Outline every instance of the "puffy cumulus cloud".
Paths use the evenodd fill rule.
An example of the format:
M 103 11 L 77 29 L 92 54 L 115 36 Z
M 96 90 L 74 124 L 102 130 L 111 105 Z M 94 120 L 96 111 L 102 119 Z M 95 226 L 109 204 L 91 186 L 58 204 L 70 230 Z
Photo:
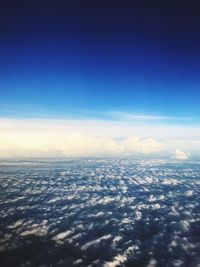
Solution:
M 68 156 L 74 156 L 78 155 L 83 156 L 101 155 L 110 154 L 117 154 L 123 152 L 124 150 L 123 146 L 118 142 L 112 138 L 104 137 L 87 136 L 82 134 L 72 134 L 68 136 L 67 135 L 63 143 L 64 146 L 63 153 Z
M 163 145 L 156 140 L 157 139 L 149 138 L 143 139 L 132 137 L 134 138 L 129 138 L 124 142 L 125 150 L 125 151 L 129 152 L 146 154 L 150 154 L 154 153 L 159 152 L 162 150 L 163 150 Z
M 159 142 L 154 139 L 150 139 L 129 138 L 124 141 L 118 141 L 110 137 L 96 136 L 77 133 L 65 134 L 64 132 L 48 131 L 41 130 L 35 131 L 26 130 L 22 130 L 6 132 L 0 132 L 0 150 L 1 156 L 28 156 L 26 155 L 35 156 L 46 156 L 50 155 L 71 156 L 85 156 L 106 155 L 135 154 L 148 154 L 155 153 L 161 150 L 162 146 Z
M 146 154 L 155 153 L 161 150 L 162 145 L 154 139 L 149 139 L 129 138 L 124 141 L 118 141 L 113 138 L 109 137 L 103 137 L 88 135 L 77 133 L 68 134 L 57 132 L 40 131 L 40 130 L 32 132 L 23 130 L 21 131 L 5 133 L 0 133 L 0 152 L 2 156 L 46 156 L 50 155 L 71 156 L 85 156 L 106 155 L 135 154 Z
M 115 139 L 106 137 L 101 137 L 87 136 L 79 134 L 72 134 L 74 135 L 67 136 L 64 143 L 65 147 L 64 154 L 69 155 L 89 155 L 102 154 L 100 155 L 107 154 L 122 154 L 120 153 L 129 154 L 151 154 L 156 153 L 162 151 L 163 147 L 161 143 L 160 143 L 155 139 L 150 138 L 142 139 L 134 137 L 132 138 L 128 138 L 124 141 L 116 141 Z
M 111 154 L 117 154 L 123 151 L 123 146 L 112 138 L 108 137 L 99 137 L 91 134 L 87 134 L 79 132 L 73 132 L 68 129 L 64 128 L 56 127 L 45 127 L 45 123 L 42 127 L 33 127 L 28 126 L 20 127 L 13 127 L 0 131 L 0 156 L 4 157 L 11 156 L 78 156 L 89 156 Z
M 176 149 L 174 156 L 175 159 L 182 160 L 187 160 L 189 158 L 189 154 L 179 149 Z
M 76 156 L 121 155 L 153 155 L 157 154 L 162 155 L 169 154 L 169 151 L 174 151 L 178 148 L 180 148 L 176 154 L 176 158 L 185 159 L 189 156 L 182 151 L 191 151 L 191 147 L 196 153 L 200 153 L 199 139 L 197 139 L 197 135 L 200 134 L 200 129 L 197 127 L 190 132 L 194 135 L 190 137 L 187 128 L 184 132 L 182 128 L 175 128 L 171 126 L 167 128 L 163 126 L 143 125 L 131 124 L 117 121 L 89 120 L 46 120 L 32 119 L 28 120 L 16 119 L 0 119 L 0 157 L 15 156 Z M 166 139 L 166 133 L 170 136 Z M 188 135 L 190 139 L 185 139 Z

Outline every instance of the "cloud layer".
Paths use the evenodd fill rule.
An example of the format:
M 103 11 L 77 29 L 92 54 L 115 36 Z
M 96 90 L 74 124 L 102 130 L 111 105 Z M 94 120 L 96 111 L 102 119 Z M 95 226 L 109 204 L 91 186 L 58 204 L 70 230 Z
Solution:
M 1 266 L 11 267 L 34 266 L 57 266 L 61 267 L 72 266 L 82 267 L 95 266 L 113 267 L 126 266 L 198 266 L 199 260 L 199 206 L 199 190 L 200 186 L 199 173 L 200 164 L 196 162 L 187 162 L 178 165 L 175 160 L 135 160 L 131 158 L 98 158 L 83 158 L 81 159 L 39 159 L 14 161 L 10 160 L 0 161 L 1 186 L 4 193 L 0 194 L 1 212 L 1 227 L 0 260 Z M 18 166 L 18 171 L 16 171 L 16 161 Z
M 15 156 L 88 156 L 111 155 L 147 155 L 145 156 L 164 155 L 173 156 L 177 159 L 183 160 L 188 158 L 190 153 L 200 153 L 200 140 L 198 139 L 200 135 L 200 128 L 196 126 L 192 127 L 167 125 L 140 124 L 121 121 L 95 120 L 50 120 L 32 119 L 28 120 L 18 119 L 8 119 L 2 118 L 0 121 L 0 157 Z

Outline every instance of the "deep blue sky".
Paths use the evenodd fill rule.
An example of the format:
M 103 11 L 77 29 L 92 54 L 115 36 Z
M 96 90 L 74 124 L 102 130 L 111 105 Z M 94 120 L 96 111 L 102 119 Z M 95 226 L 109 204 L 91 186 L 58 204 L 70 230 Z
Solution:
M 90 115 L 94 112 L 114 110 L 143 114 L 200 117 L 200 23 L 199 8 L 196 1 L 141 1 L 137 4 L 132 1 L 18 1 L 1 0 L 0 5 L 0 117 L 62 117 L 80 116 L 84 114 L 83 110 L 89 110 Z

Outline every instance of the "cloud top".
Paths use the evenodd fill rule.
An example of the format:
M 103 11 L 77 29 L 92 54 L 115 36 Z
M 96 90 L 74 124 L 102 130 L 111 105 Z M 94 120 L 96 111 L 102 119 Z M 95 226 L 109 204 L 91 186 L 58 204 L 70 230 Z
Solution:
M 149 124 L 135 125 L 131 123 L 123 122 L 96 120 L 64 120 L 14 119 L 6 119 L 0 119 L 0 157 L 15 156 L 84 156 L 127 155 L 144 156 L 167 155 L 169 156 L 174 154 L 174 158 L 179 159 L 188 159 L 188 153 L 184 152 L 193 150 L 200 154 L 200 141 L 198 138 L 200 135 L 200 130 L 198 127 L 191 129 L 166 125 L 154 126 Z
M 185 160 L 189 159 L 189 154 L 179 149 L 176 149 L 175 153 L 174 158 L 180 160 Z

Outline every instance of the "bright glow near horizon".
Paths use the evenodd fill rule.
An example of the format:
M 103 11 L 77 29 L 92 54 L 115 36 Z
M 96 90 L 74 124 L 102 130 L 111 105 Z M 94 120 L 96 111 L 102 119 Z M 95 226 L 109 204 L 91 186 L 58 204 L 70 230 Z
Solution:
M 196 126 L 177 126 L 168 124 L 156 124 L 144 122 L 139 124 L 128 121 L 119 120 L 117 121 L 87 119 L 77 120 L 61 120 L 27 119 L 12 119 L 0 118 L 0 157 L 29 156 L 95 156 L 116 155 L 151 156 L 170 157 L 183 160 L 187 159 L 191 156 L 198 156 L 200 153 L 200 127 Z

